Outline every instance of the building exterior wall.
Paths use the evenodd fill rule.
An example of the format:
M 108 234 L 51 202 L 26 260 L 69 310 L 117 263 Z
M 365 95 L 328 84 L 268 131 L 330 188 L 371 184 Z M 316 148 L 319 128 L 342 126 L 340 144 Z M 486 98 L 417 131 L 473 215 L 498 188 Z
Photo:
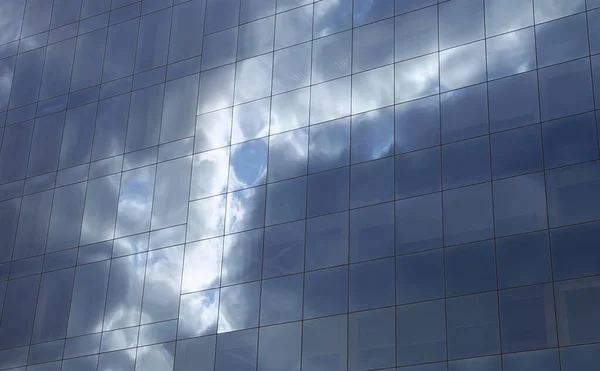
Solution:
M 600 359 L 600 171 L 598 135 L 600 100 L 600 0 L 175 0 L 1 0 L 0 9 L 0 370 L 67 371 L 364 371 L 368 370 L 445 371 L 597 370 Z

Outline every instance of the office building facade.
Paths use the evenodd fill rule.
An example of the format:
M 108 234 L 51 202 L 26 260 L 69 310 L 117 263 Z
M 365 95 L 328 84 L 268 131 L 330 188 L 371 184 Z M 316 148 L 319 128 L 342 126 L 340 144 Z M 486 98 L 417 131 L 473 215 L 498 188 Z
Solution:
M 600 100 L 600 0 L 1 0 L 0 5 L 0 370 L 59 371 L 593 371 L 600 365 L 600 170 L 598 136 Z

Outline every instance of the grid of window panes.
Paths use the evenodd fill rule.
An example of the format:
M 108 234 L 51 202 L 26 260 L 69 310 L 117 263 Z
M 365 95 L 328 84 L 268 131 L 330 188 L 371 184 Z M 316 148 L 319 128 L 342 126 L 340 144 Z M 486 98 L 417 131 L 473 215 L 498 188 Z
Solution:
M 63 371 L 350 371 L 383 370 L 428 371 L 593 371 L 600 365 L 600 172 L 598 132 L 600 101 L 600 0 L 235 0 L 0 0 L 0 370 Z

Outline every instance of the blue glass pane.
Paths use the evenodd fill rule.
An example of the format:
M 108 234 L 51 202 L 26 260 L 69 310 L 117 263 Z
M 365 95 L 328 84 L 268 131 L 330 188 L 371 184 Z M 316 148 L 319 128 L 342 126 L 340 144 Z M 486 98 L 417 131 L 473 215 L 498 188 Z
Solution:
M 559 354 L 557 349 L 552 349 L 550 350 L 544 350 L 502 355 L 503 366 L 505 371 L 527 371 L 535 369 L 551 371 L 560 371 Z
M 397 343 L 397 364 L 398 366 L 432 362 L 446 360 L 446 336 L 445 305 L 444 301 L 434 301 L 425 303 L 402 306 L 396 308 L 396 333 L 398 334 Z
M 483 0 L 461 0 L 453 2 L 445 2 L 439 5 L 440 39 L 440 49 L 446 49 L 458 45 L 463 44 L 484 38 L 484 7 Z
M 579 162 L 589 161 L 598 158 L 598 143 L 596 133 L 596 122 L 594 113 L 589 113 L 545 123 L 543 123 L 542 128 L 544 143 L 544 156 L 546 168 L 568 165 Z
M 348 311 L 348 266 L 344 266 L 321 270 L 305 273 L 304 292 L 304 318 L 306 319 L 344 313 Z
M 278 224 L 304 218 L 306 214 L 306 177 L 302 177 L 294 179 L 271 184 L 267 185 L 266 218 L 266 225 Z
M 349 165 L 350 157 L 350 123 L 349 119 L 341 119 L 309 127 L 310 128 L 308 169 L 309 173 L 322 171 Z
M 499 295 L 500 315 L 502 342 L 502 348 L 504 352 L 512 352 L 556 347 L 558 345 L 555 318 L 553 289 L 551 284 L 540 285 L 502 291 Z
M 308 188 L 307 211 L 308 217 L 320 215 L 344 210 L 348 208 L 349 200 L 349 168 L 341 168 L 343 169 L 334 170 L 309 176 L 308 179 Z
M 491 38 L 487 40 L 487 47 L 488 79 L 494 79 L 520 73 L 534 69 L 536 66 L 536 60 L 535 37 L 533 27 L 519 31 L 517 31 Z
M 414 252 L 427 250 L 441 247 L 443 243 L 442 208 L 442 200 L 440 192 L 435 194 L 418 197 L 396 202 L 396 254 L 404 254 Z
M 500 237 L 508 235 L 533 231 L 543 229 L 548 227 L 547 220 L 545 187 L 545 182 L 543 173 L 535 173 L 494 182 L 493 192 L 494 196 L 494 216 L 496 236 Z
M 445 250 L 446 295 L 453 296 L 477 293 L 496 289 L 496 267 L 494 245 L 493 241 L 486 241 L 477 243 L 449 248 Z
M 481 370 L 492 371 L 500 371 L 502 368 L 502 362 L 500 356 L 491 356 L 493 357 L 488 357 L 469 359 L 454 361 L 448 363 L 448 371 L 477 371 Z
M 374 2 L 365 2 L 361 0 L 354 0 L 354 8 L 353 6 L 354 15 L 353 22 L 355 27 L 359 26 L 362 24 L 373 22 L 381 19 L 390 17 L 394 15 L 394 0 L 381 0 Z
M 442 172 L 443 188 L 448 189 L 488 181 L 491 179 L 489 137 L 482 137 L 446 145 L 442 147 L 442 161 L 443 165 Z
M 410 153 L 404 155 L 396 156 L 395 161 L 395 196 L 397 199 L 415 196 L 428 193 L 439 192 L 441 189 L 441 156 L 439 147 Z
M 301 272 L 304 267 L 305 221 L 300 221 L 271 227 L 265 229 L 264 243 L 263 278 L 268 278 L 283 275 Z
M 591 345 L 563 348 L 560 349 L 561 367 L 562 371 L 592 371 L 600 362 L 600 344 L 593 344 Z
M 234 332 L 217 336 L 216 357 L 214 366 L 216 371 L 226 371 L 230 370 L 249 371 L 256 371 L 258 339 L 258 329 L 251 329 L 243 331 Z
M 351 130 L 351 158 L 352 164 L 381 158 L 389 156 L 393 154 L 394 139 L 394 113 L 391 107 L 357 115 L 352 117 Z
M 429 7 L 421 10 L 396 17 L 395 22 L 395 61 L 400 61 L 437 51 L 438 45 L 438 32 L 437 11 L 437 7 Z M 399 7 L 396 3 L 396 11 L 399 12 Z M 406 0 L 401 0 L 400 3 L 406 3 Z M 417 1 L 423 3 L 423 1 L 419 0 Z M 430 2 L 437 2 L 435 0 Z
M 486 35 L 491 36 L 533 25 L 533 3 L 528 0 L 485 0 L 485 7 Z
M 600 319 L 597 314 L 600 310 L 600 279 L 596 277 L 560 282 L 555 283 L 555 296 L 558 325 L 559 343 L 564 346 L 595 342 L 600 341 Z
M 344 212 L 311 219 L 307 220 L 306 229 L 306 255 L 305 266 L 306 270 L 311 270 L 348 263 L 348 213 Z
M 446 303 L 448 346 L 448 358 L 452 359 L 487 355 L 499 353 L 500 349 L 500 341 L 497 293 L 495 292 L 448 299 Z
M 548 232 L 545 231 L 511 237 L 496 239 L 496 254 L 498 274 L 498 285 L 500 289 L 552 281 L 552 274 L 550 260 L 549 241 Z
M 347 316 L 343 315 L 307 321 L 303 321 L 302 371 L 347 371 L 347 355 L 348 351 L 347 340 L 347 333 L 348 325 Z
M 401 153 L 433 146 L 440 144 L 440 99 L 436 96 L 402 104 L 395 106 L 395 153 Z
M 301 355 L 302 324 L 299 322 L 287 324 L 260 328 L 259 338 L 258 357 L 258 366 L 257 370 L 264 371 L 295 370 L 300 371 Z
M 554 279 L 559 280 L 567 279 L 600 274 L 600 251 L 597 247 L 600 240 L 600 223 L 591 223 L 561 228 L 552 230 L 550 234 L 550 238 L 552 249 L 552 255 Z
M 349 364 L 348 371 L 370 370 L 394 366 L 396 357 L 395 332 L 395 308 L 381 309 L 356 313 L 349 315 L 348 322 L 349 328 L 348 339 L 348 348 L 349 352 L 348 357 Z
M 442 250 L 437 250 L 433 251 L 425 252 L 396 257 L 396 305 L 429 300 L 438 299 L 444 297 L 444 255 Z
M 526 73 L 490 82 L 488 85 L 489 99 L 490 131 L 495 132 L 539 122 L 540 116 L 537 71 Z
M 388 306 L 394 305 L 395 301 L 394 296 L 394 258 L 378 260 L 351 265 L 349 272 L 350 277 L 349 282 L 349 311 L 356 311 Z
M 445 245 L 450 245 L 463 243 L 490 238 L 494 236 L 491 184 L 487 183 L 444 192 L 444 241 Z
M 352 166 L 351 170 L 350 193 L 350 207 L 355 208 L 394 200 L 394 158 L 388 158 Z
M 258 230 L 225 236 L 224 245 L 223 263 L 222 274 L 222 284 L 227 285 L 258 280 L 261 276 L 261 272 L 263 240 L 263 235 L 262 230 Z
M 589 46 L 587 36 L 587 25 L 585 13 L 572 16 L 535 26 L 538 56 L 539 60 L 538 65 L 542 67 L 578 58 L 583 57 L 589 54 Z
M 600 219 L 600 197 L 596 191 L 600 185 L 600 164 L 597 162 L 586 163 L 553 170 L 546 172 L 546 179 L 549 225 L 551 228 L 559 226 Z
M 487 86 L 483 84 L 447 93 L 441 94 L 441 127 L 442 143 L 446 143 L 482 135 L 489 133 L 488 116 L 487 91 Z
M 440 87 L 442 92 L 465 87 L 471 85 L 480 83 L 486 81 L 486 64 L 485 41 L 477 42 L 457 47 L 440 52 Z M 470 67 L 469 73 L 464 73 L 464 63 L 468 63 Z M 447 2 L 444 4 L 456 4 L 460 6 L 462 2 Z M 473 2 L 482 2 L 482 0 L 463 0 Z
M 541 130 L 539 124 L 527 127 L 498 133 L 491 136 L 492 162 L 492 170 L 493 178 L 496 179 L 538 171 L 543 169 Z M 513 150 L 516 148 L 520 149 L 517 151 Z
M 388 203 L 354 210 L 350 211 L 350 263 L 384 257 L 393 256 L 395 247 L 394 238 L 394 203 Z
M 261 326 L 300 320 L 302 316 L 303 280 L 303 274 L 295 275 L 271 279 L 262 281 L 261 298 L 260 321 Z

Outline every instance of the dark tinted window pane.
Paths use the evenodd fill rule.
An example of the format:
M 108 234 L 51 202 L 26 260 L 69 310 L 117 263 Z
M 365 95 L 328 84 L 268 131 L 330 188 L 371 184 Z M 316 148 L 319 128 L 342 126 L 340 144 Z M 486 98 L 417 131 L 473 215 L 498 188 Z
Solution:
M 428 8 L 396 17 L 395 22 L 395 60 L 399 61 L 416 57 L 422 55 L 437 51 L 438 45 L 438 30 L 437 7 L 428 7 Z M 396 11 L 398 11 L 398 4 L 396 4 Z M 399 3 L 407 3 L 403 0 Z M 422 3 L 424 1 L 418 0 Z
M 600 167 L 597 161 L 553 170 L 546 173 L 549 226 L 552 227 L 595 220 L 600 218 L 600 199 L 596 191 L 600 185 Z
M 462 295 L 494 290 L 496 289 L 496 268 L 494 245 L 493 241 L 486 241 L 477 243 L 461 246 L 446 249 L 445 260 L 446 290 L 446 295 L 451 296 Z
M 202 0 L 198 0 L 182 4 L 173 8 L 173 18 L 169 51 L 169 63 L 171 63 L 200 55 L 202 51 L 202 38 L 198 36 L 201 35 L 204 27 L 205 5 L 206 1 Z
M 395 108 L 395 153 L 401 153 L 432 146 L 440 144 L 440 115 L 439 98 L 436 96 L 394 106 Z
M 283 223 L 304 218 L 306 214 L 306 177 L 299 178 L 267 185 L 267 190 L 266 213 L 266 225 Z
M 446 91 L 463 87 L 483 82 L 486 80 L 486 64 L 485 45 L 484 41 L 480 41 L 440 52 L 440 83 L 441 91 Z M 460 5 L 466 1 L 474 2 L 480 2 L 483 0 L 464 0 L 461 2 L 446 2 L 445 4 L 454 4 L 458 5 L 459 13 L 464 11 Z M 470 63 L 470 73 L 464 74 L 464 63 Z M 467 17 L 466 13 L 462 13 L 461 17 Z
M 343 371 L 347 370 L 347 316 L 339 316 L 329 317 L 303 322 L 302 367 L 302 371 L 320 371 L 324 370 L 337 371 Z
M 505 371 L 525 371 L 533 369 L 541 369 L 549 371 L 560 371 L 558 349 L 553 349 L 551 350 L 545 350 L 526 352 L 521 353 L 509 354 L 503 356 L 503 366 Z
M 486 32 L 488 36 L 492 36 L 498 34 L 529 26 L 533 24 L 533 3 L 528 0 L 485 0 L 485 14 Z
M 587 34 L 587 24 L 585 14 L 580 14 L 535 26 L 538 55 L 540 68 L 546 66 L 582 57 L 589 54 L 589 50 Z
M 237 59 L 244 59 L 268 52 L 273 50 L 274 34 L 274 27 L 275 17 L 270 17 L 240 26 L 239 31 L 238 52 Z
M 169 44 L 169 38 L 171 22 L 171 9 L 166 9 L 161 11 L 143 16 L 140 21 L 139 30 L 139 37 L 137 45 L 137 51 L 135 61 L 135 71 L 140 72 L 155 68 L 166 64 Z
M 12 82 L 12 88 L 10 96 L 10 102 L 9 107 L 14 108 L 35 102 L 38 98 L 38 93 L 40 86 L 40 81 L 42 74 L 42 69 L 44 61 L 45 48 L 35 50 L 21 54 L 17 58 L 16 66 Z
M 31 139 L 33 133 L 34 125 L 33 120 L 17 125 L 10 126 L 5 128 L 2 143 L 2 150 L 0 153 L 0 182 L 4 183 L 24 178 L 26 173 L 27 168 L 28 154 L 30 149 Z
M 103 75 L 103 81 L 107 81 L 117 79 L 129 75 L 133 73 L 136 46 L 137 42 L 139 21 L 137 18 L 133 20 L 119 24 L 109 28 L 104 64 Z
M 82 222 L 87 185 L 86 183 L 78 183 L 70 186 L 55 189 L 52 205 L 52 214 L 48 231 L 48 237 L 46 245 L 46 252 L 50 252 L 75 247 L 79 244 L 79 240 Z
M 62 42 L 50 45 L 47 49 L 44 65 L 44 72 L 41 83 L 39 99 L 41 100 L 68 93 L 70 81 L 76 42 L 76 39 L 70 39 Z
M 231 334 L 240 334 L 248 332 L 239 332 L 235 331 L 252 327 L 257 327 L 259 322 L 260 288 L 260 282 L 254 282 L 245 284 L 221 288 L 218 324 L 218 333 L 233 331 L 237 332 Z M 219 369 L 219 350 L 217 350 L 217 369 Z M 233 368 L 225 367 L 223 371 L 234 369 L 241 369 L 237 367 Z M 219 336 L 218 345 L 221 338 Z M 252 353 L 256 355 L 256 350 Z M 235 358 L 230 356 L 227 358 Z M 253 365 L 252 370 L 255 370 Z
M 13 57 L 0 60 L 0 77 L 4 80 L 12 82 L 9 84 L 4 84 L 0 89 L 0 111 L 7 110 L 9 101 L 11 88 L 14 72 L 16 57 Z M 3 127 L 4 121 L 0 119 L 0 123 L 1 123 Z
M 260 329 L 260 337 L 258 353 L 258 370 L 263 371 L 300 370 L 301 356 L 302 322 L 296 322 L 294 323 L 265 327 Z
M 553 288 L 550 283 L 545 285 L 533 286 L 502 291 L 499 296 L 501 329 L 502 333 L 502 348 L 504 352 L 509 352 L 556 347 L 557 343 L 556 322 L 554 312 Z
M 494 132 L 535 123 L 540 121 L 537 72 L 532 72 L 526 73 L 490 82 L 488 85 L 489 97 L 490 132 Z
M 52 202 L 52 190 L 41 193 L 37 193 L 23 197 L 19 217 L 19 223 L 14 248 L 13 259 L 22 258 L 43 254 L 45 245 Z
M 352 9 L 353 7 L 352 0 L 344 0 L 340 1 L 334 0 L 325 0 L 323 1 L 315 2 L 314 9 L 314 37 L 321 37 L 348 29 L 352 27 Z
M 202 70 L 205 70 L 231 63 L 236 61 L 236 55 L 238 36 L 238 28 L 233 28 L 212 34 L 206 36 L 203 48 L 204 52 L 204 56 L 202 59 Z
M 343 266 L 334 268 L 320 270 L 313 272 L 307 272 L 305 275 L 304 290 L 305 288 L 304 301 L 304 319 L 343 313 L 348 311 L 348 266 Z
M 441 97 L 441 120 L 442 142 L 446 143 L 459 140 L 486 134 L 489 132 L 488 121 L 487 90 L 487 86 L 483 84 L 440 95 Z
M 484 38 L 484 17 L 483 0 L 459 0 L 459 1 L 444 3 L 439 6 L 440 32 L 440 48 L 444 49 Z
M 354 17 L 353 21 L 355 27 L 363 24 L 368 23 L 392 16 L 394 11 L 394 4 L 393 0 L 382 0 L 374 2 L 364 2 L 361 0 L 354 0 Z
M 350 290 L 349 311 L 356 311 L 388 306 L 394 305 L 394 259 L 390 259 L 378 260 L 351 265 L 349 273 L 350 275 Z
M 554 279 L 559 280 L 567 279 L 600 274 L 600 252 L 597 247 L 600 240 L 600 224 L 596 223 L 590 223 L 552 230 L 550 235 L 551 241 Z
M 431 149 L 409 153 L 404 155 L 396 156 L 395 161 L 395 194 L 396 198 L 404 198 L 429 193 L 441 191 L 441 157 L 439 148 L 433 148 Z
M 494 179 L 517 175 L 542 170 L 543 168 L 541 131 L 539 125 L 535 125 L 527 127 L 495 134 L 491 136 L 492 160 L 492 171 Z M 518 151 L 513 150 L 518 147 Z
M 258 185 L 265 183 L 266 179 L 267 167 L 268 145 L 267 139 L 259 139 L 232 146 L 231 151 L 229 169 L 228 190 L 233 191 Z
M 497 292 L 481 294 L 448 299 L 446 303 L 447 323 L 448 355 L 450 359 L 478 356 L 499 353 L 500 349 Z
M 29 344 L 34 324 L 35 307 L 36 305 L 40 278 L 38 275 L 9 281 L 4 298 L 3 306 L 2 323 L 0 326 L 0 348 L 4 349 Z
M 482 184 L 444 192 L 444 243 L 448 245 L 463 243 L 490 238 L 494 236 L 491 184 Z
M 544 141 L 544 156 L 546 168 L 554 167 L 592 160 L 598 158 L 598 144 L 596 134 L 596 125 L 594 113 L 588 113 L 554 121 L 542 124 L 542 128 Z
M 265 201 L 266 197 L 265 186 L 263 186 L 227 194 L 227 208 L 226 213 L 227 217 L 225 223 L 225 233 L 234 233 L 257 228 L 264 226 L 265 210 Z M 243 213 L 236 213 L 237 210 L 243 210 Z
M 0 38 L 0 44 L 2 44 L 18 39 L 20 34 L 24 11 L 25 9 L 25 1 L 11 0 L 2 3 L 0 6 L 0 11 L 4 14 L 6 14 L 6 20 L 3 24 L 3 32 Z
M 260 316 L 260 322 L 261 326 L 265 326 L 280 323 L 302 320 L 303 277 L 302 273 L 297 275 L 276 278 L 262 281 Z
M 275 13 L 276 0 L 249 0 L 245 1 L 241 1 L 240 16 L 240 22 L 243 23 L 247 22 L 266 16 L 270 15 Z
M 350 263 L 394 255 L 394 203 L 387 203 L 380 205 L 353 210 L 350 212 Z
M 533 28 L 528 28 L 488 39 L 486 46 L 488 69 L 488 79 L 493 79 L 524 72 L 536 68 L 536 59 L 535 38 Z
M 474 139 L 446 145 L 442 147 L 442 161 L 443 165 L 442 176 L 444 189 L 453 188 L 486 181 L 490 180 L 491 176 L 490 162 L 489 137 L 482 137 Z
M 563 348 L 560 350 L 561 364 L 562 370 L 567 371 L 590 371 L 594 369 L 600 361 L 600 345 L 596 344 L 591 345 L 581 346 L 575 347 Z
M 10 260 L 12 255 L 15 236 L 18 221 L 21 202 L 21 199 L 17 198 L 0 203 L 0 261 L 4 262 Z
M 308 168 L 309 172 L 317 172 L 337 167 L 345 166 L 349 165 L 350 149 L 350 127 L 348 119 L 342 119 L 316 125 L 310 127 Z
M 552 274 L 550 266 L 549 239 L 547 231 L 540 232 L 499 239 L 496 242 L 496 254 L 498 274 L 498 285 L 500 289 L 505 288 L 547 282 L 552 279 Z
M 124 150 L 126 130 L 128 123 L 128 114 L 130 107 L 130 95 L 126 94 L 107 99 L 99 102 L 98 111 L 96 121 L 96 127 L 94 135 L 94 143 L 92 153 L 92 160 L 95 160 L 122 154 Z
M 207 11 L 207 15 L 206 17 L 207 23 L 204 31 L 206 34 L 215 32 L 227 28 L 232 27 L 237 25 L 240 11 L 240 0 L 208 0 L 206 5 Z
M 106 39 L 107 29 L 103 29 L 79 36 L 77 40 L 77 46 L 76 46 L 70 90 L 74 91 L 101 83 L 102 65 L 104 54 L 104 46 Z
M 430 362 L 441 361 L 446 360 L 446 335 L 445 306 L 444 301 L 434 301 L 426 303 L 401 306 L 396 308 L 396 332 L 398 337 L 397 342 L 397 365 L 406 365 Z
M 342 169 L 330 171 L 309 176 L 308 181 L 307 213 L 309 217 L 344 210 L 348 208 L 349 198 L 349 168 L 342 168 Z
M 74 277 L 74 270 L 73 268 L 50 273 L 42 275 L 40 289 L 38 304 L 36 308 L 36 318 L 32 336 L 32 342 L 40 342 L 63 338 L 66 334 L 69 307 L 73 285 Z
M 306 263 L 306 270 L 310 270 L 348 263 L 348 213 L 344 212 L 307 220 Z
M 404 256 L 400 256 L 396 258 L 396 303 L 397 305 L 441 298 L 444 296 L 444 258 L 442 249 L 433 251 L 411 254 Z
M 403 254 L 437 248 L 442 246 L 443 242 L 442 221 L 442 200 L 440 192 L 432 195 L 418 197 L 396 202 L 396 254 Z
M 165 83 L 165 90 L 162 117 L 162 126 L 160 132 L 160 143 L 168 142 L 194 135 L 194 128 L 196 116 L 196 110 L 199 75 L 193 75 Z
M 590 42 L 590 48 L 591 54 L 595 54 L 600 52 L 600 38 L 599 34 L 600 28 L 600 11 L 596 10 L 587 13 L 588 31 Z M 592 8 L 591 0 L 588 0 L 588 9 Z M 600 6 L 600 2 L 598 2 L 595 6 Z
M 295 9 L 288 12 L 281 13 L 276 16 L 275 41 L 275 48 L 278 49 L 307 41 L 311 38 L 312 34 L 313 4 Z
M 543 120 L 548 120 L 587 111 L 592 110 L 594 104 L 592 94 L 590 64 L 588 59 L 582 59 L 546 68 L 539 70 L 539 79 L 541 112 Z
M 356 165 L 351 168 L 350 201 L 350 206 L 353 208 L 375 204 L 393 200 L 394 196 L 394 158 L 388 158 L 362 164 Z
M 129 113 L 129 119 L 127 129 L 126 151 L 132 151 L 152 146 L 158 144 L 159 134 L 162 112 L 162 106 L 164 91 L 164 84 L 160 84 L 148 88 L 136 91 L 132 93 Z
M 222 334 L 217 337 L 217 343 L 215 367 L 215 371 L 227 371 L 231 370 L 248 371 L 255 371 L 257 362 L 258 333 L 258 329 L 251 329 L 245 331 L 233 332 L 229 334 Z
M 267 278 L 294 273 L 302 272 L 304 265 L 305 226 L 304 221 L 297 222 L 271 227 L 265 229 L 264 244 L 263 278 Z
M 555 295 L 558 323 L 559 343 L 563 346 L 600 341 L 600 320 L 597 315 L 600 308 L 600 281 L 597 277 L 555 283 Z
M 263 230 L 255 230 L 226 236 L 224 242 L 224 249 L 222 275 L 222 284 L 227 285 L 258 280 L 261 276 L 262 265 L 263 234 Z
M 486 357 L 469 359 L 454 361 L 448 363 L 448 371 L 461 371 L 465 370 L 472 371 L 478 370 L 495 371 L 500 371 L 502 368 L 502 362 L 500 356 L 493 356 L 491 357 Z
M 353 30 L 353 58 L 352 69 L 353 73 L 359 72 L 392 63 L 394 60 L 394 19 L 388 19 L 383 21 L 367 25 Z M 392 0 L 381 0 L 377 2 L 366 3 L 361 0 L 355 0 L 354 14 L 355 20 L 360 11 L 356 4 L 364 4 L 365 7 L 374 7 L 385 4 L 393 7 Z M 388 13 L 390 17 L 393 12 Z
M 29 157 L 28 176 L 33 176 L 57 170 L 58 164 L 58 156 L 59 156 L 65 118 L 65 111 L 36 119 L 31 146 L 32 148 Z
M 107 290 L 108 279 L 110 262 L 105 261 L 81 266 L 76 269 L 75 278 L 70 310 L 67 333 L 69 337 L 93 333 L 98 331 L 97 324 L 102 323 L 104 312 L 104 306 Z
M 308 129 L 306 128 L 270 136 L 269 141 L 268 182 L 272 182 L 307 174 L 308 151 Z
M 209 336 L 179 341 L 177 342 L 174 369 L 177 371 L 212 371 L 214 368 L 214 364 L 216 341 L 216 336 Z
M 535 173 L 494 182 L 494 211 L 496 236 L 503 236 L 537 230 L 547 228 L 546 199 L 544 177 L 543 173 Z
M 395 362 L 396 345 L 395 342 L 395 308 L 380 309 L 356 313 L 349 315 L 349 331 L 348 336 L 349 340 L 348 349 L 349 371 L 368 370 L 394 366 Z
M 97 109 L 97 103 L 95 103 L 73 109 L 67 112 L 62 141 L 59 165 L 59 169 L 65 168 L 85 163 L 90 161 Z
M 352 117 L 352 133 L 351 137 L 352 141 L 352 164 L 356 163 L 380 158 L 392 155 L 393 151 L 393 143 L 394 121 L 393 112 L 391 108 L 386 108 L 379 110 L 357 115 Z

